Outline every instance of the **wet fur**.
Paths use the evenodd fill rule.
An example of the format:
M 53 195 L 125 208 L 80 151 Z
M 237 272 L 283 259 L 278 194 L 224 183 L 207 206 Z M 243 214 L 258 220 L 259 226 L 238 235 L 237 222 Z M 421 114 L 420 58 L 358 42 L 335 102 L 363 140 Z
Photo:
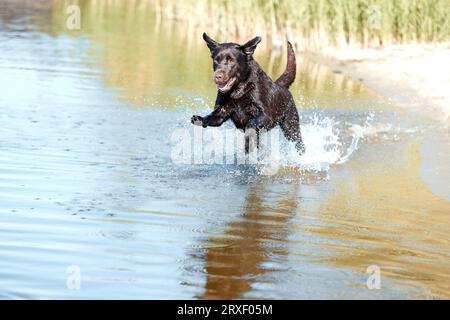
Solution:
M 297 150 L 301 155 L 305 149 L 302 139 L 299 124 L 299 116 L 292 96 L 288 89 L 295 78 L 296 68 L 294 51 L 288 41 L 288 59 L 285 72 L 274 82 L 269 78 L 252 56 L 256 46 L 260 41 L 259 37 L 254 38 L 242 46 L 234 43 L 219 44 L 204 34 L 204 38 L 211 52 L 215 75 L 220 73 L 221 78 L 230 79 L 235 76 L 237 80 L 230 92 L 223 93 L 219 89 L 217 96 L 214 110 L 208 115 L 204 117 L 198 116 L 192 116 L 191 123 L 205 127 L 211 126 L 215 127 L 230 119 L 238 129 L 246 131 L 253 129 L 258 133 L 261 129 L 269 130 L 279 125 L 287 139 L 295 143 Z M 234 61 L 230 68 L 230 63 L 223 62 L 222 57 L 228 57 L 228 61 Z M 248 153 L 248 144 L 246 140 L 246 150 Z

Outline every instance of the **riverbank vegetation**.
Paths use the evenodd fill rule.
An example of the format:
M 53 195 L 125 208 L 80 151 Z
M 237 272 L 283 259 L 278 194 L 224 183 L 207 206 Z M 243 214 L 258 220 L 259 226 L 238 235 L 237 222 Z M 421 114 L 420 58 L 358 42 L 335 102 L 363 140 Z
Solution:
M 257 34 L 266 39 L 265 43 L 270 46 L 279 46 L 286 36 L 296 43 L 297 49 L 307 49 L 315 51 L 330 47 L 340 48 L 357 47 L 361 48 L 372 47 L 382 47 L 389 44 L 430 42 L 448 40 L 450 36 L 450 0 L 444 0 L 270 0 L 226 1 L 192 0 L 179 1 L 171 0 L 149 0 L 155 5 L 155 11 L 159 18 L 184 23 L 186 31 L 205 30 L 221 40 L 244 40 Z

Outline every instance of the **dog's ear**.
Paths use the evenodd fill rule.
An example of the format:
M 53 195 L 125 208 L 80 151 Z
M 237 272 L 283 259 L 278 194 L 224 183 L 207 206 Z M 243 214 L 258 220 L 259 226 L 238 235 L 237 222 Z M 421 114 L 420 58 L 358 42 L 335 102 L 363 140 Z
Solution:
M 203 38 L 207 44 L 207 45 L 211 52 L 220 44 L 211 38 L 204 32 L 203 34 Z
M 257 46 L 261 40 L 261 37 L 258 36 L 254 38 L 248 41 L 248 42 L 241 46 L 241 48 L 247 56 L 248 57 L 250 58 L 253 54 Z

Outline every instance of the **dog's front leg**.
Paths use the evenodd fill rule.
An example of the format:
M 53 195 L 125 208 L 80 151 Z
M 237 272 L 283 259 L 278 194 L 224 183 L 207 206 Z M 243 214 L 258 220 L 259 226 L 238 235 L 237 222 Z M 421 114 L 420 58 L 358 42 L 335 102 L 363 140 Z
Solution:
M 208 126 L 216 127 L 219 126 L 229 118 L 229 112 L 227 112 L 227 108 L 224 106 L 218 106 L 217 108 L 208 115 L 204 117 L 198 116 L 196 115 L 192 116 L 191 121 L 192 124 L 202 126 L 205 128 Z
M 255 141 L 256 143 L 256 148 L 259 148 L 259 133 L 260 129 L 263 129 L 269 120 L 269 119 L 265 113 L 261 110 L 260 110 L 255 117 L 251 118 L 248 123 L 245 130 L 245 152 L 248 153 L 254 149 L 251 146 L 251 141 Z
M 268 124 L 269 118 L 263 111 L 259 111 L 254 117 L 250 119 L 246 127 L 246 131 L 248 129 L 253 129 L 257 131 L 264 128 Z

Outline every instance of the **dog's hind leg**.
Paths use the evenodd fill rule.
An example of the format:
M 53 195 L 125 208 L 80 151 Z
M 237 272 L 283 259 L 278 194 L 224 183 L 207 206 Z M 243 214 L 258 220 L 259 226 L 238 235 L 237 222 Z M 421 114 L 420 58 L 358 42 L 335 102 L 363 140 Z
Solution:
M 301 156 L 305 151 L 305 146 L 302 139 L 300 127 L 299 122 L 299 116 L 297 111 L 294 106 L 285 114 L 283 121 L 280 122 L 280 126 L 285 136 L 289 141 L 294 142 L 297 149 Z

